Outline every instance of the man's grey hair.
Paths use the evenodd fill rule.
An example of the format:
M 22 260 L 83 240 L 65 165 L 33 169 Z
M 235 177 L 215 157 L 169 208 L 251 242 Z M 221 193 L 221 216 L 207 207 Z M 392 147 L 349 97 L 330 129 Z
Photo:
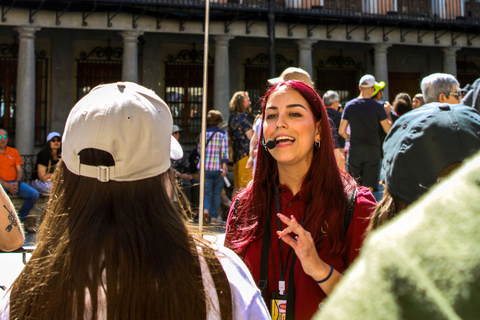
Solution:
M 323 98 L 322 98 L 325 105 L 326 106 L 330 106 L 336 101 L 340 101 L 340 99 L 338 93 L 334 91 L 328 90 L 323 96 Z
M 458 87 L 459 89 L 460 85 L 458 81 L 452 74 L 438 73 L 434 73 L 422 79 L 421 86 L 422 91 L 426 103 L 435 102 L 439 102 L 439 95 L 442 93 L 448 96 L 454 86 Z

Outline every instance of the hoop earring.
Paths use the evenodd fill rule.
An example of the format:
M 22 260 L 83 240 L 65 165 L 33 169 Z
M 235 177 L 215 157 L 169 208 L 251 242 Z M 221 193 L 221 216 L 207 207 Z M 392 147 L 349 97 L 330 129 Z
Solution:
M 319 141 L 315 141 L 314 145 L 316 149 L 319 149 L 321 145 L 321 142 Z

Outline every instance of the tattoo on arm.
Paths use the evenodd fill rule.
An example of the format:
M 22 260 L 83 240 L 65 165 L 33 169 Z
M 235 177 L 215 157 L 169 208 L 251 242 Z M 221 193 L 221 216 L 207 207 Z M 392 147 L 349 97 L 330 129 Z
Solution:
M 6 206 L 5 204 L 4 207 L 7 210 L 8 214 L 8 218 L 10 222 L 10 224 L 4 229 L 8 232 L 10 232 L 12 230 L 12 226 L 17 227 L 19 228 L 14 211 L 10 211 Z

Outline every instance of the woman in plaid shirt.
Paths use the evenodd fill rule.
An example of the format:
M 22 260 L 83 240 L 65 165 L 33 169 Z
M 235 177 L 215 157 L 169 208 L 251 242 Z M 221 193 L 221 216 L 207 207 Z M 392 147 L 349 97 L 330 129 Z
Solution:
M 216 110 L 212 110 L 208 112 L 207 119 L 207 125 L 206 138 L 207 140 L 205 166 L 205 186 L 204 209 L 204 216 L 207 222 L 211 218 L 210 224 L 217 225 L 222 221 L 218 218 L 218 214 L 221 201 L 221 196 L 224 185 L 224 181 L 223 179 L 227 173 L 228 151 L 228 137 L 226 132 L 219 129 L 219 125 L 223 122 L 223 118 L 220 112 Z M 200 168 L 200 162 L 197 167 Z

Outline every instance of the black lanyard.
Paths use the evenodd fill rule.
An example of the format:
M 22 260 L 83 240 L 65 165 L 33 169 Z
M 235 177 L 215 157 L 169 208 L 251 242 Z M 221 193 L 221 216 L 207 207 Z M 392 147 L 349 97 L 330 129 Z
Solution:
M 271 217 L 271 202 L 268 198 L 268 212 L 262 239 L 262 245 L 260 269 L 260 278 L 258 285 L 262 293 L 264 300 L 268 303 L 267 291 L 268 282 L 267 284 L 268 273 L 269 255 L 272 250 L 271 235 L 272 230 Z M 288 320 L 293 320 L 294 318 L 295 295 L 294 278 L 294 268 L 297 256 L 293 250 L 290 266 L 288 286 L 286 318 Z M 279 292 L 285 291 L 285 275 L 287 263 L 283 266 L 282 260 L 283 244 L 283 240 L 279 239 L 281 268 L 280 272 L 279 287 Z M 275 186 L 276 208 L 278 213 L 281 213 L 279 190 L 278 182 L 276 182 Z M 277 230 L 281 230 L 281 221 L 277 216 Z M 302 224 L 305 218 L 307 207 L 305 207 L 305 212 L 301 222 Z M 287 261 L 293 248 L 290 247 L 287 257 Z
M 287 262 L 290 255 L 292 251 L 292 249 L 290 246 L 289 248 L 285 265 L 283 265 L 283 242 L 280 238 L 279 240 L 280 256 L 280 275 L 278 285 L 279 294 L 283 296 L 284 295 L 285 287 L 285 275 L 287 266 Z M 276 207 L 277 213 L 281 213 L 280 199 L 279 192 L 279 187 L 277 182 L 275 185 L 275 187 Z M 277 217 L 277 230 L 280 231 L 282 230 L 281 224 L 281 220 Z

